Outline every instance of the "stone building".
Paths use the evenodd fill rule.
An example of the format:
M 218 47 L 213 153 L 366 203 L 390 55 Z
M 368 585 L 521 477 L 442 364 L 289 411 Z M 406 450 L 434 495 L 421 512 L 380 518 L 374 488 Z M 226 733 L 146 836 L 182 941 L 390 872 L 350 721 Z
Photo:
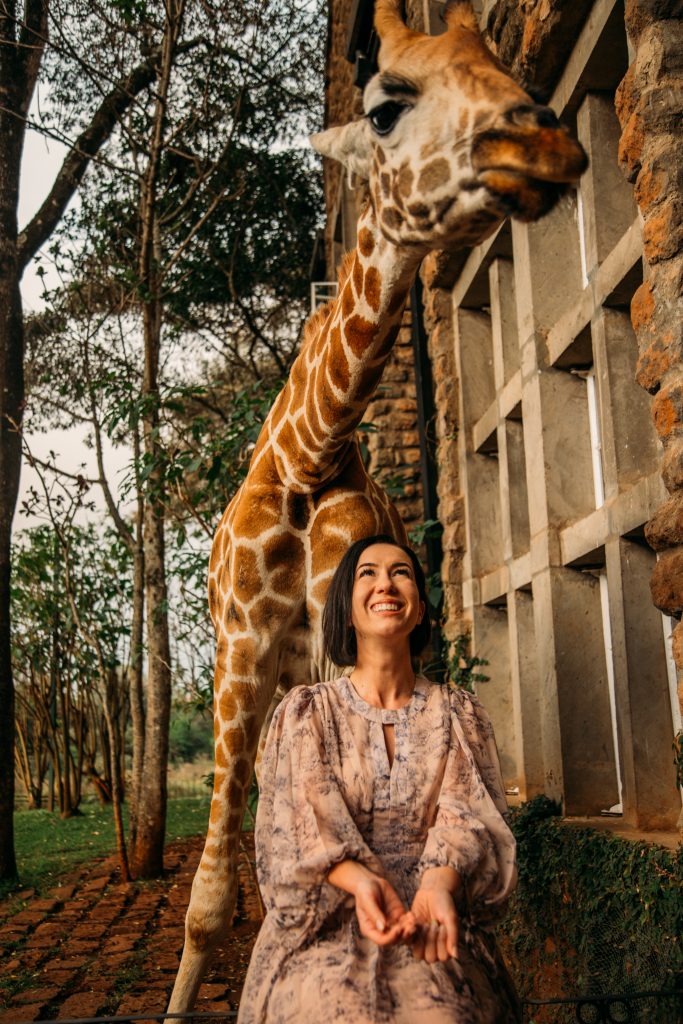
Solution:
M 474 5 L 492 49 L 576 132 L 591 160 L 582 181 L 547 218 L 532 226 L 509 222 L 473 251 L 427 259 L 384 383 L 366 416 L 371 467 L 391 486 L 401 484 L 398 503 L 408 525 L 438 514 L 444 528 L 439 562 L 446 595 L 446 636 L 470 635 L 473 653 L 489 662 L 480 692 L 494 720 L 508 791 L 525 800 L 541 792 L 562 801 L 567 815 L 621 815 L 624 825 L 648 829 L 674 829 L 681 813 L 671 744 L 682 725 L 677 675 L 683 664 L 683 474 L 683 401 L 681 285 L 683 278 L 683 159 L 681 151 L 683 36 L 680 0 L 482 0 Z M 344 123 L 360 112 L 360 90 L 353 84 L 373 64 L 372 5 L 365 0 L 331 0 L 326 113 L 328 125 Z M 357 200 L 338 167 L 325 164 L 327 273 L 330 278 L 343 250 L 354 246 Z M 440 2 L 408 0 L 408 23 L 422 31 L 441 32 Z

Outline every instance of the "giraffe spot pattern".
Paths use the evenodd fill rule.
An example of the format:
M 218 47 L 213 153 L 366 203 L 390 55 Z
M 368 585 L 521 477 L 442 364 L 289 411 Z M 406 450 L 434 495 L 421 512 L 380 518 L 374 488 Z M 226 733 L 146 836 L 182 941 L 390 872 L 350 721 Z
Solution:
M 375 247 L 375 241 L 371 232 L 366 228 L 362 228 L 359 233 L 358 238 L 358 243 L 359 249 L 362 255 L 367 258 L 371 255 Z
M 411 193 L 414 181 L 414 173 L 406 161 L 401 167 L 398 174 L 397 183 L 397 190 L 402 197 L 407 198 Z
M 301 531 L 305 530 L 309 520 L 310 513 L 309 498 L 305 495 L 290 492 L 287 496 L 287 514 L 290 525 L 295 529 Z
M 421 171 L 418 180 L 418 191 L 423 193 L 433 191 L 448 183 L 451 176 L 450 164 L 444 157 L 440 157 L 433 160 L 424 166 Z
M 242 603 L 247 604 L 258 594 L 262 587 L 262 580 L 255 551 L 240 544 L 235 551 L 233 563 L 232 582 L 233 591 L 237 599 Z
M 359 259 L 357 257 L 354 261 L 352 274 L 353 278 L 353 283 L 356 293 L 358 296 L 362 295 L 363 289 L 363 279 L 364 273 L 362 265 Z
M 358 359 L 364 354 L 371 344 L 375 334 L 376 329 L 376 325 L 358 314 L 354 314 L 348 321 L 345 327 L 345 338 L 351 350 Z
M 397 229 L 402 225 L 402 220 L 397 210 L 392 207 L 388 207 L 382 210 L 382 220 L 389 229 Z
M 365 279 L 365 297 L 369 305 L 374 312 L 379 311 L 381 288 L 381 280 L 379 272 L 375 266 L 369 266 L 366 272 Z

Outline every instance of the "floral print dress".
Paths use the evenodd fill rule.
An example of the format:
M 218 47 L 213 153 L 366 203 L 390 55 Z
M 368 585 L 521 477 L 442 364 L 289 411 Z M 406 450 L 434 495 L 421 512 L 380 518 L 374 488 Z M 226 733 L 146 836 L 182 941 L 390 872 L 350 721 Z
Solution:
M 346 677 L 339 680 L 298 687 L 285 696 L 273 718 L 264 755 L 255 835 L 259 882 L 267 913 L 254 947 L 240 1005 L 238 1024 L 503 1024 L 520 1020 L 516 995 L 496 947 L 491 925 L 499 917 L 516 882 L 515 841 L 505 821 L 506 804 L 492 728 L 480 702 L 470 694 L 418 678 L 409 704 L 397 710 L 379 709 L 362 700 Z M 386 876 L 409 909 L 425 868 L 450 864 L 464 880 L 458 957 L 432 964 L 414 958 L 408 945 L 380 947 L 359 933 L 353 897 L 325 881 L 332 866 L 349 857 Z M 394 724 L 395 754 L 390 768 L 382 725 Z

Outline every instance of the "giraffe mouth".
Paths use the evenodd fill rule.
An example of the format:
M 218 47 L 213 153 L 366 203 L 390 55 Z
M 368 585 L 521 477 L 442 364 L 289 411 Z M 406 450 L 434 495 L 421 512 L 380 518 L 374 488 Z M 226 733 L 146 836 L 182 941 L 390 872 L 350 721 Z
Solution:
M 581 146 L 562 128 L 555 127 L 524 131 L 513 134 L 496 130 L 483 133 L 473 145 L 472 161 L 478 180 L 490 193 L 503 214 L 526 222 L 538 219 L 551 210 L 570 185 L 576 182 L 587 167 L 587 157 Z
M 535 179 L 516 171 L 494 168 L 481 171 L 478 179 L 492 197 L 500 213 L 505 216 L 510 216 L 523 222 L 530 222 L 540 219 L 552 209 L 567 190 L 568 185 Z
M 497 172 L 507 172 L 519 175 L 528 180 L 559 185 L 570 185 L 577 182 L 586 169 L 588 161 L 583 148 L 562 128 L 543 128 L 511 134 L 505 131 L 491 130 L 480 135 L 473 145 L 472 158 L 473 166 L 478 173 Z

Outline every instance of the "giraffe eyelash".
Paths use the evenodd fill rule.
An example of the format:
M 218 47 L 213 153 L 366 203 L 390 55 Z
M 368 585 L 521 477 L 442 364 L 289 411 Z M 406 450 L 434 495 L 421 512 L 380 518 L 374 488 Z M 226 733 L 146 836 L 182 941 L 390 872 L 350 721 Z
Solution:
M 403 103 L 393 100 L 388 100 L 376 106 L 368 112 L 366 116 L 375 132 L 381 136 L 388 135 L 393 129 L 399 118 L 405 109 L 408 109 L 409 104 Z

